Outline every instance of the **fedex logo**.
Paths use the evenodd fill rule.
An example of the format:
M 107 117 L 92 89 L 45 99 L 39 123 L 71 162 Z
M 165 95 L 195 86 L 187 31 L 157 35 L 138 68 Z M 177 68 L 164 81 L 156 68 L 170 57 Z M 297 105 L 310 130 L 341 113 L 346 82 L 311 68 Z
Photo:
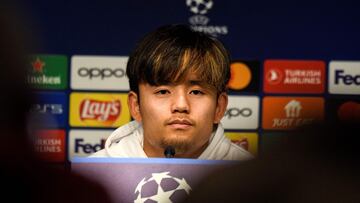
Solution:
M 345 74 L 344 71 L 345 70 L 336 70 L 335 73 L 335 84 L 340 84 L 341 82 L 346 85 L 351 85 L 353 84 L 360 85 L 360 73 L 359 75 L 355 75 L 353 76 L 349 74 Z
M 74 130 L 70 130 L 69 135 L 68 157 L 70 161 L 73 157 L 86 157 L 104 148 L 105 143 L 107 138 L 111 133 L 114 130 L 80 130 L 76 129 Z
M 75 139 L 75 153 L 79 153 L 80 152 L 88 154 L 95 153 L 95 152 L 104 148 L 105 141 L 107 140 L 101 138 L 100 143 L 93 144 L 91 143 L 85 143 L 84 139 L 80 138 L 79 139 Z
M 329 65 L 329 92 L 332 94 L 356 94 L 356 95 L 360 94 L 360 62 L 350 61 L 331 61 Z

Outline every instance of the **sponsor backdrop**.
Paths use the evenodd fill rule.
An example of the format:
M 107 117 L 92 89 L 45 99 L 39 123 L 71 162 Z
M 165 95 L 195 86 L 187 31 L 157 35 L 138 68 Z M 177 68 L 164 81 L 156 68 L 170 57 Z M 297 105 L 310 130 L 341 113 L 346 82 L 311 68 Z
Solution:
M 41 43 L 34 54 L 29 57 L 27 82 L 34 87 L 34 93 L 38 99 L 32 110 L 32 124 L 38 128 L 34 141 L 37 151 L 42 159 L 52 163 L 66 163 L 75 156 L 84 157 L 102 148 L 106 139 L 113 130 L 131 120 L 127 104 L 128 81 L 125 72 L 128 56 L 137 41 L 146 33 L 163 24 L 176 23 L 187 23 L 197 31 L 207 33 L 223 41 L 231 53 L 232 59 L 229 87 L 229 105 L 222 122 L 226 130 L 226 134 L 232 141 L 257 156 L 264 149 L 271 149 L 281 140 L 285 140 L 282 135 L 287 131 L 305 124 L 326 119 L 334 121 L 343 120 L 360 121 L 360 59 L 359 55 L 360 35 L 358 6 L 347 2 L 336 4 L 331 1 L 321 2 L 312 2 L 310 7 L 305 0 L 292 5 L 284 1 L 259 2 L 223 1 L 218 0 L 130 1 L 80 2 L 57 2 L 55 7 L 52 2 L 37 0 L 27 6 L 33 20 L 30 25 Z

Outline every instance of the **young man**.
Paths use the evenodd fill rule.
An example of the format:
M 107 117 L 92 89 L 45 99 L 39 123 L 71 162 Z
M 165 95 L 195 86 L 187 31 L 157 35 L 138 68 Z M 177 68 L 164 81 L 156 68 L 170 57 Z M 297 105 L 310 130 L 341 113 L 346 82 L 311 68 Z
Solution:
M 226 90 L 226 85 L 230 77 L 229 62 L 229 56 L 227 51 L 219 41 L 202 33 L 196 32 L 184 25 L 167 25 L 159 28 L 142 39 L 130 56 L 127 66 L 127 73 L 131 90 L 128 95 L 128 103 L 131 115 L 135 121 L 121 127 L 114 131 L 107 140 L 104 149 L 92 155 L 92 157 L 164 157 L 164 150 L 169 147 L 175 150 L 175 157 L 226 160 L 246 160 L 253 157 L 247 151 L 232 143 L 224 135 L 224 130 L 220 123 L 226 109 L 228 101 Z

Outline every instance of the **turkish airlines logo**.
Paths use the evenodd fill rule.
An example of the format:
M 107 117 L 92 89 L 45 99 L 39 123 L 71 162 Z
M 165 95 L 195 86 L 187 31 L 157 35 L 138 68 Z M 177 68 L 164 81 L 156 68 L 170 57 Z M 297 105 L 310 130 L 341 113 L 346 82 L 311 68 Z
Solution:
M 266 75 L 266 80 L 271 84 L 280 84 L 278 83 L 282 82 L 284 76 L 283 76 L 282 72 L 277 69 L 272 69 L 268 71 Z
M 89 120 L 108 121 L 115 121 L 120 114 L 121 110 L 121 103 L 119 100 L 115 101 L 109 101 L 111 102 L 92 100 L 86 99 L 81 103 L 80 110 L 80 117 L 82 120 L 91 119 Z
M 325 87 L 324 83 L 325 79 L 325 63 L 322 61 L 291 60 L 290 60 L 266 60 L 264 64 L 264 91 L 268 93 L 323 93 Z
M 225 129 L 254 129 L 258 128 L 259 98 L 255 96 L 229 96 L 229 100 L 227 109 L 223 118 L 221 121 L 222 124 Z
M 329 65 L 329 92 L 333 94 L 352 94 L 359 95 L 360 93 L 360 62 L 352 61 L 331 61 Z
M 33 141 L 34 147 L 36 154 L 37 157 L 42 160 L 48 162 L 64 162 L 65 160 L 65 130 L 52 130 L 48 129 L 50 130 L 39 130 L 35 132 L 34 140 Z
M 297 127 L 319 121 L 322 121 L 324 116 L 324 99 L 319 97 L 265 97 L 263 100 L 263 119 L 262 121 L 264 129 L 289 129 Z
M 126 68 L 128 57 L 122 56 L 88 56 L 74 55 L 71 60 L 71 89 L 90 90 L 114 90 L 129 91 L 129 84 L 126 74 Z

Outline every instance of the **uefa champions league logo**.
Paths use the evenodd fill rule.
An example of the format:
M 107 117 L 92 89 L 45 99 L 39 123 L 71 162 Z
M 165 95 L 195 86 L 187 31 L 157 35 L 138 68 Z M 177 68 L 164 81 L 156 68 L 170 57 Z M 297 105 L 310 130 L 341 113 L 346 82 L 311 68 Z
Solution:
M 213 5 L 213 1 L 211 0 L 187 0 L 186 3 L 186 4 L 190 9 L 190 11 L 196 14 L 205 14 L 211 9 Z
M 215 37 L 228 34 L 228 27 L 225 25 L 213 25 L 209 24 L 210 20 L 211 19 L 204 15 L 207 14 L 209 10 L 213 8 L 214 4 L 213 0 L 186 0 L 186 4 L 189 9 L 194 15 L 189 18 L 189 22 L 190 22 L 192 28 L 196 31 L 203 32 Z
M 182 200 L 188 196 L 191 190 L 191 188 L 184 178 L 179 178 L 168 174 L 171 172 L 161 172 L 159 173 L 152 173 L 151 177 L 144 177 L 138 184 L 135 190 L 136 200 L 135 198 L 134 203 L 154 202 L 161 203 L 172 203 L 178 200 Z

